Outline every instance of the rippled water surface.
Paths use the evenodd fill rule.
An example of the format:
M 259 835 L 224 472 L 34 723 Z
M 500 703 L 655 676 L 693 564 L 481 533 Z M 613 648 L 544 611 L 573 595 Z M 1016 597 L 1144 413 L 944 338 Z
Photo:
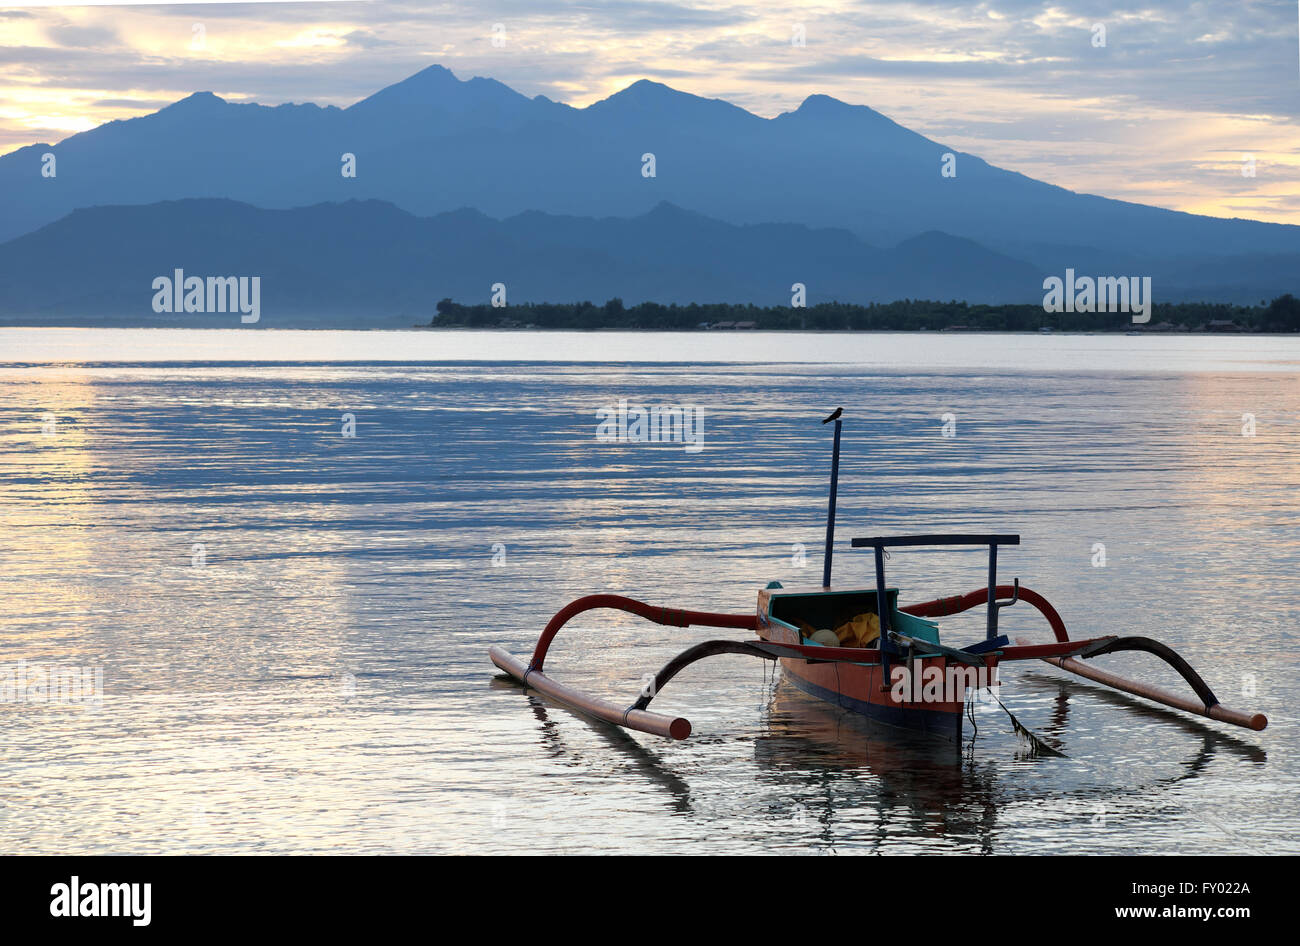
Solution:
M 1300 853 L 1297 620 L 1300 616 L 1300 339 L 811 335 L 626 335 L 0 330 L 0 673 L 81 667 L 102 673 L 102 700 L 48 700 L 29 690 L 1 703 L 0 849 L 9 852 L 763 852 Z M 766 581 L 819 582 L 830 438 L 819 417 L 842 404 L 846 417 L 839 503 L 837 585 L 868 581 L 868 557 L 846 548 L 851 535 L 937 531 L 1019 531 L 1024 545 L 1001 554 L 1002 573 L 1050 597 L 1076 636 L 1111 633 L 1150 635 L 1176 646 L 1229 705 L 1268 712 L 1272 725 L 1259 734 L 1152 708 L 1035 663 L 1007 667 L 1003 700 L 1066 758 L 1031 758 L 999 708 L 980 705 L 974 742 L 954 752 L 891 737 L 796 692 L 765 662 L 733 655 L 690 666 L 655 703 L 694 722 L 693 737 L 677 744 L 592 723 L 497 676 L 485 653 L 494 642 L 524 656 L 550 615 L 573 597 L 602 590 L 689 609 L 748 612 Z M 555 678 L 629 703 L 647 673 L 693 642 L 745 633 L 659 627 L 625 615 L 591 613 L 565 627 L 547 662 Z M 705 448 L 598 442 L 596 410 L 619 401 L 700 406 Z M 977 552 L 897 551 L 889 566 L 905 602 L 970 591 L 985 580 Z M 1120 653 L 1096 663 L 1177 690 L 1179 679 L 1148 655 Z M 1019 605 L 1001 613 L 1007 634 L 1050 639 L 1038 613 Z M 947 642 L 980 638 L 982 612 L 940 621 Z

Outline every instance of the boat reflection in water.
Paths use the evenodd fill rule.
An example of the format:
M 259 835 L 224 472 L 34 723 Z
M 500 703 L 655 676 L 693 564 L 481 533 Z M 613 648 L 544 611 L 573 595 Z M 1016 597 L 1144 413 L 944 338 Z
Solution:
M 691 814 L 691 789 L 689 784 L 661 760 L 655 752 L 645 747 L 622 728 L 561 709 L 556 712 L 556 716 L 584 721 L 606 749 L 614 751 L 613 761 L 607 756 L 583 751 L 567 744 L 562 727 L 551 715 L 553 707 L 544 697 L 508 678 L 496 677 L 490 684 L 495 689 L 526 692 L 533 714 L 539 725 L 539 734 L 548 757 L 558 764 L 580 768 L 587 772 L 604 769 L 630 772 L 664 791 L 668 797 L 670 811 L 682 814 Z
M 755 742 L 754 759 L 761 768 L 775 773 L 793 789 L 799 782 L 820 792 L 799 792 L 811 818 L 821 824 L 824 843 L 829 851 L 844 834 L 835 827 L 839 813 L 852 812 L 850 820 L 857 829 L 869 829 L 869 836 L 854 832 L 854 846 L 867 842 L 876 848 L 900 832 L 915 836 L 977 840 L 981 849 L 991 851 L 996 814 L 996 766 L 976 761 L 966 747 L 941 738 L 920 736 L 834 706 L 805 694 L 784 678 L 774 687 L 763 735 Z M 863 818 L 863 808 L 874 812 L 875 817 Z

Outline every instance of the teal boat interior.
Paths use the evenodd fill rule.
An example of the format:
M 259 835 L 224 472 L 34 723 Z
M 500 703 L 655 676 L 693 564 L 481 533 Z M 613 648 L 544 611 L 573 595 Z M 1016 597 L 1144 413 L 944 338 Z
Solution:
M 879 614 L 876 590 L 772 593 L 768 615 L 770 620 L 797 632 L 806 627 L 833 630 L 863 614 Z M 887 588 L 886 597 L 889 608 L 889 627 L 899 633 L 936 644 L 940 643 L 937 623 L 908 614 L 897 609 L 898 588 Z M 817 644 L 805 633 L 800 633 L 800 640 L 806 644 Z

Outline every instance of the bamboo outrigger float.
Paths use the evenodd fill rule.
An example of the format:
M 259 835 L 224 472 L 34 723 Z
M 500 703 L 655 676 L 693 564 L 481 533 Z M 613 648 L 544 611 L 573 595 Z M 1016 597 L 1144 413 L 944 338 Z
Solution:
M 673 739 L 686 739 L 692 731 L 688 719 L 651 712 L 647 707 L 673 677 L 692 662 L 722 654 L 743 654 L 781 663 L 783 675 L 803 692 L 882 723 L 955 741 L 961 740 L 964 705 L 970 691 L 996 685 L 999 665 L 1011 661 L 1042 660 L 1070 673 L 1169 707 L 1257 731 L 1268 726 L 1265 715 L 1225 708 L 1208 685 L 1184 659 L 1163 643 L 1146 637 L 1110 635 L 1072 640 L 1058 612 L 1043 596 L 1019 584 L 997 585 L 998 548 L 1020 544 L 1018 534 L 938 534 L 853 538 L 850 546 L 874 551 L 874 587 L 837 589 L 830 584 L 841 421 L 836 414 L 835 435 L 822 588 L 788 591 L 775 582 L 759 592 L 755 613 L 725 614 L 657 607 L 618 595 L 600 594 L 579 598 L 558 612 L 545 627 L 528 664 L 496 645 L 488 650 L 493 663 L 516 680 L 573 709 L 623 727 Z M 755 631 L 756 640 L 709 640 L 688 648 L 665 665 L 631 705 L 622 705 L 582 693 L 544 674 L 547 652 L 558 631 L 576 615 L 595 609 L 620 609 L 662 625 L 722 627 Z M 884 566 L 889 549 L 920 547 L 988 547 L 988 585 L 964 595 L 898 607 L 898 590 L 887 587 Z M 1086 665 L 1082 660 L 1121 651 L 1143 651 L 1161 658 L 1184 678 L 1195 697 L 1183 696 Z M 1036 608 L 1048 622 L 1056 640 L 1038 645 L 1018 638 L 1016 645 L 998 631 L 999 611 L 1020 602 Z M 985 639 L 959 648 L 940 643 L 936 619 L 982 606 L 986 607 Z

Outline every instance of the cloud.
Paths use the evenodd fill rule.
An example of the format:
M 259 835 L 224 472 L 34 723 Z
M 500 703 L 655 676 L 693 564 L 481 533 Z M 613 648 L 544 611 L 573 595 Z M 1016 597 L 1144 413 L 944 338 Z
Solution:
M 342 37 L 346 44 L 362 49 L 368 49 L 386 47 L 400 47 L 400 42 L 382 38 L 370 30 L 353 30 Z
M 155 111 L 172 104 L 172 100 L 160 99 L 111 98 L 97 100 L 91 103 L 92 107 L 99 108 L 141 110 Z
M 96 26 L 81 26 L 70 24 L 59 24 L 46 27 L 45 36 L 57 46 L 76 48 L 99 48 L 118 45 L 121 41 L 116 31 L 110 27 Z

